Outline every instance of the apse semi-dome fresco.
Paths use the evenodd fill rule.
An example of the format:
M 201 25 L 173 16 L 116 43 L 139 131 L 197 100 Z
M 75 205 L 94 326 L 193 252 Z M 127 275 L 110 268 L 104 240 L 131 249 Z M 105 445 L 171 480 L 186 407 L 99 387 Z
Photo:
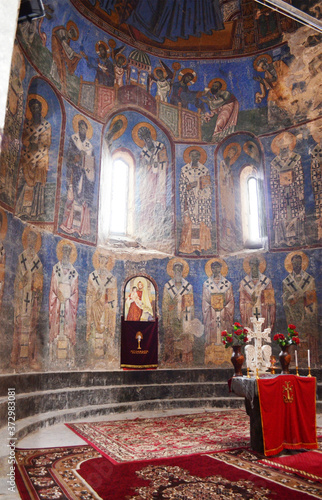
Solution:
M 319 363 L 322 292 L 321 287 L 322 191 L 321 159 L 322 141 L 321 94 L 321 33 L 253 0 L 157 0 L 44 0 L 45 17 L 19 23 L 15 40 L 0 161 L 0 314 L 6 333 L 1 354 L 2 371 L 90 369 L 120 369 L 123 336 L 129 327 L 128 315 L 156 332 L 156 358 L 151 361 L 151 367 L 229 367 L 231 353 L 222 345 L 221 332 L 237 321 L 251 328 L 254 311 L 265 317 L 265 328 L 270 328 L 272 336 L 294 322 L 301 336 L 300 363 L 304 363 L 309 349 L 313 366 Z M 318 2 L 307 0 L 305 12 L 314 19 L 320 17 Z M 298 8 L 300 3 L 294 0 L 289 3 Z

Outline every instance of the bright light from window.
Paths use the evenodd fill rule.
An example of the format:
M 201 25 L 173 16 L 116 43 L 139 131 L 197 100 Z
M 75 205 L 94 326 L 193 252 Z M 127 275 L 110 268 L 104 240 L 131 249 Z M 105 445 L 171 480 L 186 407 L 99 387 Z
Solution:
M 118 234 L 125 235 L 127 231 L 127 222 L 128 200 L 128 189 L 129 167 L 124 161 L 118 158 L 113 163 L 112 178 L 111 201 L 111 209 L 110 230 L 110 234 Z
M 248 180 L 248 197 L 249 219 L 249 237 L 250 241 L 256 241 L 260 239 L 259 226 L 259 210 L 258 201 L 257 180 L 255 177 L 250 177 Z

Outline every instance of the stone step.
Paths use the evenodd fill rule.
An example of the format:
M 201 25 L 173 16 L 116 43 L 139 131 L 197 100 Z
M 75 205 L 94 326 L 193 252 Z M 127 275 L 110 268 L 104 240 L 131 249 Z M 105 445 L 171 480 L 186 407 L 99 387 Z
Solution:
M 233 376 L 233 369 L 208 369 L 198 368 L 185 370 L 179 369 L 133 370 L 99 371 L 83 371 L 24 373 L 0 375 L 0 397 L 7 395 L 8 388 L 15 388 L 17 393 L 24 393 L 45 390 L 46 391 L 69 387 L 87 387 L 125 385 L 141 385 L 158 384 L 165 385 L 176 382 L 189 384 L 199 382 L 224 382 Z
M 139 401 L 134 402 L 111 403 L 100 405 L 91 405 L 79 408 L 63 409 L 56 411 L 51 411 L 39 414 L 18 420 L 16 424 L 15 438 L 18 440 L 39 429 L 60 423 L 74 422 L 95 417 L 104 417 L 104 415 L 115 415 L 115 420 L 117 420 L 117 415 L 126 413 L 151 412 L 166 410 L 182 409 L 186 413 L 194 409 L 204 410 L 211 409 L 226 409 L 244 408 L 244 402 L 243 398 L 236 397 L 222 398 L 217 397 L 199 398 L 187 398 L 171 400 L 164 399 Z M 0 442 L 6 442 L 9 436 L 7 428 L 3 427 L 0 431 Z
M 94 387 L 68 388 L 51 390 L 50 393 L 42 391 L 38 391 L 21 394 L 17 392 L 15 401 L 16 411 L 16 419 L 18 420 L 50 411 L 77 408 L 92 405 L 116 404 L 121 403 L 133 403 L 141 401 L 189 399 L 198 398 L 215 398 L 230 399 L 233 395 L 229 392 L 227 382 L 201 382 L 188 384 L 176 383 L 164 385 L 159 384 L 120 386 L 121 385 L 104 387 L 98 386 Z M 0 419 L 1 425 L 5 425 L 7 420 L 7 397 L 0 398 Z

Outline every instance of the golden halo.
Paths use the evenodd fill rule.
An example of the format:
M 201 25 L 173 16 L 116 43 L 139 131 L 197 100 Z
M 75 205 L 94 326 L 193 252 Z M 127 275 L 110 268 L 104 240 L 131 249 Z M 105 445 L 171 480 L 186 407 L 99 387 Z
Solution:
M 265 70 L 263 68 L 259 68 L 258 65 L 260 61 L 261 60 L 265 59 L 266 60 L 268 64 L 272 63 L 272 57 L 268 54 L 261 54 L 263 55 L 259 55 L 255 60 L 253 64 L 254 69 L 261 72 Z
M 87 127 L 86 137 L 89 141 L 92 138 L 93 134 L 93 128 L 91 124 L 88 119 L 84 116 L 79 114 L 76 114 L 73 118 L 72 124 L 73 126 L 74 131 L 77 135 L 78 131 L 78 124 L 80 120 L 82 120 L 86 123 L 88 128 Z
M 2 215 L 2 224 L 0 232 L 0 240 L 3 240 L 5 237 L 7 232 L 8 224 L 7 216 L 6 212 L 2 209 L 0 207 L 0 212 Z
M 157 70 L 161 70 L 165 78 L 166 76 L 167 78 L 167 73 L 165 69 L 162 67 L 156 67 L 153 71 L 153 75 L 157 78 L 156 72 Z
M 259 260 L 259 269 L 260 273 L 263 273 L 265 271 L 266 267 L 266 262 L 265 258 L 261 255 L 250 255 L 246 257 L 243 262 L 243 268 L 246 273 L 246 274 L 250 274 L 251 270 L 249 262 L 250 260 L 251 259 L 255 257 Z
M 56 254 L 59 261 L 63 260 L 62 259 L 63 251 L 63 246 L 66 245 L 70 246 L 72 250 L 71 251 L 70 257 L 70 261 L 73 265 L 76 260 L 77 256 L 77 250 L 73 242 L 70 241 L 66 239 L 62 239 L 57 245 L 56 250 Z
M 228 272 L 228 267 L 226 263 L 223 259 L 219 258 L 213 258 L 208 261 L 205 266 L 205 271 L 208 277 L 212 276 L 211 264 L 214 262 L 218 262 L 222 265 L 221 272 L 222 276 L 226 276 Z
M 95 269 L 97 270 L 99 267 L 99 255 L 103 255 L 107 257 L 109 259 L 108 260 L 105 267 L 108 271 L 111 271 L 113 269 L 115 262 L 115 258 L 109 254 L 108 253 L 106 250 L 100 249 L 98 247 L 94 253 L 92 259 L 93 264 Z
M 232 165 L 239 157 L 241 153 L 241 146 L 239 143 L 233 142 L 226 146 L 225 150 L 224 148 L 223 156 L 225 160 L 228 155 L 229 151 L 233 148 L 236 148 L 237 150 L 233 157 L 231 159 L 230 165 Z
M 226 90 L 227 88 L 227 84 L 224 79 L 219 78 L 215 78 L 211 80 L 208 84 L 208 88 L 211 89 L 213 84 L 216 82 L 220 82 L 222 85 L 221 90 Z
M 302 269 L 304 272 L 307 268 L 309 264 L 309 259 L 307 255 L 304 252 L 300 251 L 293 251 L 287 255 L 284 262 L 284 266 L 286 270 L 290 273 L 293 271 L 293 267 L 291 262 L 292 258 L 296 255 L 300 255 L 302 258 Z
M 126 129 L 128 124 L 128 120 L 127 119 L 124 115 L 120 114 L 121 115 L 116 115 L 112 120 L 109 127 L 109 130 L 111 130 L 115 122 L 119 120 L 119 119 L 122 121 L 123 125 L 121 129 L 115 133 L 111 139 L 111 140 L 115 140 L 120 137 L 124 133 Z
M 290 151 L 293 151 L 296 145 L 296 138 L 292 133 L 288 132 L 283 132 L 279 134 L 273 139 L 273 140 L 271 144 L 271 149 L 274 154 L 279 155 L 281 146 L 284 145 L 289 147 Z
M 117 63 L 120 58 L 124 58 L 124 61 L 122 65 L 120 66 L 122 67 L 126 65 L 127 61 L 126 60 L 126 56 L 122 53 L 120 53 L 116 55 L 115 59 L 116 63 Z
M 248 141 L 246 141 L 243 146 L 243 149 L 246 153 L 247 154 L 252 157 L 252 153 L 253 154 L 249 148 L 251 144 L 254 148 L 256 151 L 256 156 L 259 162 L 259 157 L 260 157 L 259 153 L 259 149 L 256 143 L 250 140 Z
M 195 83 L 197 79 L 197 75 L 195 71 L 193 69 L 187 68 L 185 68 L 181 70 L 178 75 L 178 79 L 180 82 L 182 78 L 186 73 L 190 73 L 193 75 L 193 79 L 187 84 L 190 85 L 191 85 Z
M 181 264 L 182 264 L 183 268 L 182 273 L 183 278 L 185 278 L 189 273 L 189 266 L 187 262 L 184 259 L 177 257 L 170 260 L 167 265 L 167 272 L 170 277 L 173 278 L 174 276 L 173 266 L 178 263 Z
M 205 164 L 205 163 L 207 160 L 207 155 L 206 151 L 202 148 L 198 146 L 191 146 L 187 148 L 186 148 L 183 154 L 183 158 L 186 164 L 191 162 L 189 161 L 191 161 L 189 156 L 191 151 L 194 150 L 196 150 L 200 152 L 200 163 Z
M 111 55 L 110 54 L 110 49 L 106 42 L 105 42 L 101 40 L 99 41 L 95 44 L 95 48 L 96 52 L 99 56 L 100 52 L 99 54 L 99 45 L 103 45 L 105 48 L 107 52 L 107 56 Z
M 178 62 L 173 62 L 172 65 L 172 69 L 175 71 L 179 71 L 181 67 L 181 64 Z
M 43 118 L 45 118 L 48 112 L 48 104 L 46 100 L 41 96 L 37 94 L 29 94 L 27 100 L 27 106 L 25 115 L 28 120 L 31 120 L 32 118 L 32 114 L 29 107 L 29 103 L 31 99 L 36 99 L 41 102 L 42 107 L 41 114 Z
M 153 126 L 153 125 L 147 122 L 140 122 L 133 127 L 132 132 L 132 136 L 133 140 L 139 147 L 143 148 L 145 144 L 143 140 L 139 138 L 138 133 L 139 129 L 143 127 L 147 127 L 150 130 L 152 139 L 156 141 L 157 135 L 156 129 Z
M 37 240 L 35 246 L 35 251 L 37 254 L 41 247 L 42 241 L 40 233 L 35 230 L 36 229 L 29 227 L 31 226 L 28 226 L 24 229 L 22 237 L 22 242 L 24 249 L 26 249 L 28 244 L 28 236 L 31 231 L 35 233 L 37 236 Z
M 77 35 L 75 36 L 77 37 L 72 37 L 70 38 L 74 41 L 78 40 L 79 36 L 79 30 L 75 22 L 70 20 L 70 21 L 67 22 L 66 26 L 66 30 L 69 31 L 71 27 L 74 27 Z

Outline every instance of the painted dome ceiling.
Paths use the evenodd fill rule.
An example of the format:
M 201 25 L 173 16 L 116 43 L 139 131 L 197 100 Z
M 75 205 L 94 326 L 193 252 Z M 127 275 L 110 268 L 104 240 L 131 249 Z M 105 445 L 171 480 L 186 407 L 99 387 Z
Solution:
M 235 56 L 239 54 L 252 53 L 282 43 L 282 32 L 293 32 L 297 27 L 295 22 L 271 9 L 261 5 L 252 0 L 156 0 L 152 2 L 148 0 L 70 0 L 76 9 L 100 28 L 115 36 L 124 42 L 137 48 L 158 55 L 180 58 L 193 58 L 197 55 L 206 57 Z

